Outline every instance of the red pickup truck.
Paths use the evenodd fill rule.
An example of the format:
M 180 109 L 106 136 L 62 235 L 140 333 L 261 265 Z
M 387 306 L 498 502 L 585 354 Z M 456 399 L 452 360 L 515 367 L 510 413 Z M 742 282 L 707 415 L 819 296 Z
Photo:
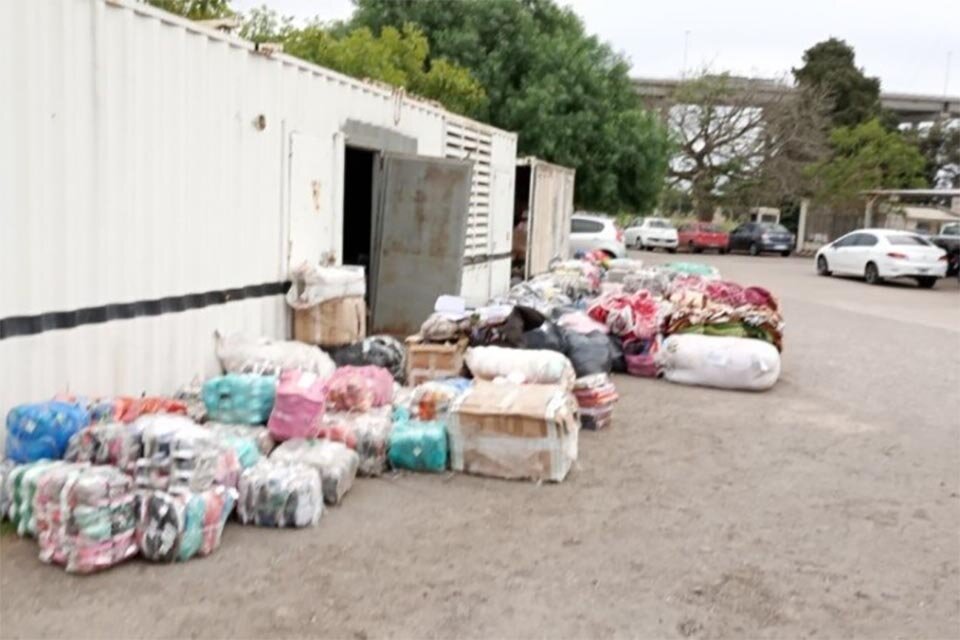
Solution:
M 717 225 L 707 223 L 697 222 L 682 225 L 678 231 L 678 244 L 681 249 L 686 248 L 692 252 L 699 253 L 707 249 L 716 250 L 723 255 L 728 251 L 729 235 Z

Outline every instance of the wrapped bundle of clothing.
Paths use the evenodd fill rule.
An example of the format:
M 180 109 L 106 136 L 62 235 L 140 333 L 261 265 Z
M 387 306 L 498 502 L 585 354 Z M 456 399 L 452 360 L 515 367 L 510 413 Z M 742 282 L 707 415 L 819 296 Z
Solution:
M 642 291 L 631 294 L 610 294 L 599 297 L 588 308 L 587 313 L 594 320 L 607 326 L 611 332 L 625 340 L 632 338 L 648 338 L 659 333 L 662 320 L 662 301 L 648 292 Z
M 393 376 L 394 380 L 400 383 L 404 383 L 406 372 L 406 351 L 402 343 L 392 336 L 384 335 L 369 336 L 361 341 L 330 351 L 337 367 L 352 366 L 375 366 L 384 368 Z
M 213 378 L 204 383 L 202 395 L 209 419 L 220 422 L 247 424 L 266 424 L 274 404 L 277 381 L 275 377 L 252 374 L 231 374 Z
M 777 382 L 781 367 L 780 354 L 774 346 L 766 341 L 732 337 L 720 337 L 692 334 L 676 334 L 665 339 L 660 354 L 660 359 L 664 377 L 671 382 L 730 389 L 759 391 L 769 389 Z
M 365 412 L 373 408 L 389 404 L 393 398 L 394 379 L 386 369 L 376 366 L 345 366 L 336 370 L 326 383 L 326 400 L 331 410 Z
M 389 457 L 390 464 L 397 469 L 405 469 L 414 471 L 441 472 L 447 468 L 448 454 L 447 429 L 443 421 L 425 421 L 411 419 L 409 412 L 404 409 L 400 409 L 394 412 L 394 425 L 390 436 Z
M 202 395 L 202 381 L 198 379 L 194 379 L 191 383 L 183 386 L 174 394 L 174 399 L 182 403 L 186 408 L 186 415 L 196 422 L 200 423 L 206 421 L 206 408 L 203 402 Z
M 516 382 L 536 384 L 559 384 L 569 389 L 576 376 L 569 360 L 565 355 L 553 351 L 512 349 L 497 347 L 476 347 L 468 350 L 465 357 L 466 364 L 474 377 L 489 380 L 501 377 L 506 377 Z
M 163 490 L 177 486 L 187 487 L 194 491 L 204 491 L 215 484 L 235 488 L 241 468 L 236 449 L 216 439 L 211 431 L 197 425 L 185 417 L 157 415 L 142 417 L 136 425 L 141 429 L 143 456 L 135 465 L 135 476 L 138 488 L 147 488 Z
M 423 342 L 436 343 L 458 342 L 461 338 L 469 337 L 473 322 L 467 314 L 459 315 L 447 314 L 439 312 L 434 312 L 422 323 L 419 334 Z
M 4 459 L 0 463 L 0 521 L 7 519 L 12 500 L 12 496 L 7 487 L 7 481 L 11 473 L 17 465 L 12 461 Z
M 295 341 L 282 341 L 269 338 L 252 338 L 239 334 L 228 336 L 222 336 L 216 333 L 216 353 L 224 371 L 228 373 L 257 373 L 263 375 L 278 375 L 282 369 L 297 369 L 314 372 L 322 378 L 328 377 L 336 367 L 331 357 L 318 347 Z
M 319 430 L 326 400 L 323 381 L 315 373 L 296 370 L 283 370 L 277 386 L 275 402 L 267 426 L 274 439 L 278 442 L 293 438 L 315 438 Z
M 96 465 L 112 465 L 128 473 L 133 473 L 136 461 L 142 456 L 142 446 L 140 425 L 121 422 L 99 422 L 82 429 L 71 437 L 65 452 L 64 459 L 73 462 L 89 462 Z
M 362 476 L 380 476 L 387 468 L 387 453 L 392 426 L 391 407 L 379 407 L 365 413 L 345 412 L 329 412 L 324 416 L 318 437 L 344 443 L 348 447 L 356 451 L 358 458 L 358 474 Z
M 290 273 L 291 286 L 286 295 L 287 302 L 294 310 L 294 336 L 296 340 L 308 343 L 326 345 L 344 345 L 364 338 L 366 331 L 366 307 L 365 303 L 366 283 L 363 267 L 346 265 L 334 266 L 320 266 L 303 263 Z
M 144 415 L 158 413 L 186 414 L 188 405 L 176 399 L 161 397 L 130 397 L 122 396 L 92 400 L 67 394 L 61 394 L 54 399 L 81 405 L 87 409 L 90 417 L 90 423 L 107 422 L 124 422 L 129 423 Z
M 598 430 L 609 426 L 612 420 L 613 406 L 619 398 L 615 387 L 607 374 L 597 374 L 578 378 L 574 385 L 573 393 L 578 405 L 582 429 Z
M 34 499 L 38 484 L 45 474 L 61 468 L 77 469 L 87 465 L 60 461 L 40 460 L 40 461 L 19 465 L 10 470 L 5 482 L 5 492 L 7 496 L 8 508 L 7 517 L 16 527 L 18 535 L 22 537 L 27 536 L 35 537 L 37 524 L 34 509 Z
M 778 302 L 770 292 L 760 287 L 743 287 L 735 283 L 720 281 L 700 281 L 675 288 L 669 299 L 671 310 L 665 321 L 665 334 L 703 334 L 709 336 L 752 338 L 763 340 L 782 350 L 784 325 Z
M 253 466 L 263 456 L 267 456 L 274 448 L 276 444 L 268 429 L 257 425 L 240 425 L 212 422 L 207 422 L 201 426 L 210 432 L 213 438 L 232 447 L 236 451 L 239 462 L 244 469 Z
M 67 572 L 89 573 L 114 566 L 136 554 L 137 546 L 135 534 L 137 521 L 136 501 L 132 479 L 117 468 L 106 466 L 64 466 L 44 474 L 39 481 L 34 502 L 35 506 L 40 557 L 43 562 L 65 565 Z
M 720 276 L 719 270 L 712 266 L 703 263 L 683 262 L 672 262 L 660 267 L 669 272 L 680 275 L 688 275 L 697 276 L 706 280 L 718 280 Z
M 314 468 L 304 464 L 263 460 L 256 465 L 244 471 L 240 479 L 238 489 L 237 515 L 240 523 L 268 527 L 304 527 L 317 525 L 322 515 L 324 504 L 320 476 Z
M 319 473 L 324 501 L 331 505 L 339 504 L 352 485 L 357 473 L 359 462 L 358 454 L 343 443 L 330 440 L 315 440 L 293 439 L 280 444 L 271 455 L 270 460 L 276 462 L 291 462 L 307 464 Z
M 470 346 L 500 346 L 518 348 L 524 345 L 524 333 L 542 325 L 546 319 L 544 315 L 532 308 L 509 304 L 497 304 L 479 308 L 474 311 L 474 324 L 470 334 Z
M 219 547 L 224 526 L 233 508 L 236 498 L 236 489 L 218 486 L 197 493 L 184 486 L 176 486 L 167 491 L 143 491 L 139 497 L 139 508 L 136 535 L 138 547 L 142 556 L 148 560 L 158 562 L 186 561 L 196 556 L 205 556 L 211 554 Z
M 363 266 L 350 265 L 324 266 L 311 264 L 305 261 L 289 272 L 291 285 L 286 294 L 286 303 L 296 309 L 305 309 L 337 298 L 364 297 L 366 293 L 366 283 Z
M 630 338 L 622 343 L 623 356 L 627 373 L 634 376 L 655 378 L 659 376 L 660 368 L 658 355 L 661 341 L 659 335 L 646 338 Z
M 624 275 L 623 280 L 623 293 L 630 294 L 644 291 L 656 296 L 663 296 L 669 293 L 675 273 L 658 267 L 648 267 L 641 270 Z
M 508 302 L 534 309 L 544 315 L 549 315 L 556 307 L 571 307 L 575 303 L 562 289 L 551 274 L 542 274 L 528 281 L 519 283 L 511 288 L 507 297 Z
M 454 400 L 465 392 L 472 385 L 472 381 L 464 378 L 451 378 L 451 379 L 427 382 L 415 387 L 410 395 L 409 404 L 410 413 L 414 418 L 425 421 L 444 418 Z
M 541 325 L 524 333 L 522 337 L 522 348 L 529 349 L 541 349 L 555 351 L 563 353 L 566 348 L 563 337 L 562 331 L 557 324 L 549 320 L 545 320 Z
M 643 268 L 643 261 L 636 259 L 622 258 L 608 260 L 607 269 L 603 275 L 605 283 L 624 283 L 628 277 L 642 272 Z
M 457 471 L 510 479 L 526 479 L 562 482 L 577 457 L 579 427 L 576 400 L 565 387 L 557 385 L 523 385 L 477 381 L 475 385 L 455 402 L 448 419 L 451 467 Z
M 59 459 L 63 457 L 70 438 L 89 423 L 90 418 L 88 410 L 79 404 L 57 401 L 48 401 L 39 403 L 19 405 L 10 410 L 6 418 L 6 458 L 18 463 L 25 463 L 45 459 Z
M 552 266 L 550 275 L 556 287 L 574 302 L 582 298 L 595 296 L 601 288 L 602 270 L 598 265 L 586 260 L 566 260 L 559 262 Z
M 598 331 L 586 334 L 570 330 L 565 330 L 563 335 L 566 348 L 564 352 L 571 362 L 577 377 L 581 377 L 596 374 L 606 374 L 612 371 L 614 354 L 609 336 L 606 332 Z

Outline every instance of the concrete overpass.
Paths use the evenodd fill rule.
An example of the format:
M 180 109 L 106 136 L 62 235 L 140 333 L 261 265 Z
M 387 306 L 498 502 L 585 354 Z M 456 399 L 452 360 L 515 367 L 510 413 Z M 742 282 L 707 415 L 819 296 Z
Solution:
M 880 97 L 882 106 L 893 113 L 900 122 L 911 123 L 933 121 L 943 118 L 960 118 L 960 96 L 942 96 L 885 92 Z M 633 82 L 637 92 L 650 108 L 660 109 L 669 105 L 671 95 L 685 81 L 678 79 L 634 78 Z M 749 78 L 733 76 L 728 80 L 734 91 L 752 92 L 761 107 L 763 102 L 784 94 L 796 91 L 794 87 L 774 80 L 761 78 Z

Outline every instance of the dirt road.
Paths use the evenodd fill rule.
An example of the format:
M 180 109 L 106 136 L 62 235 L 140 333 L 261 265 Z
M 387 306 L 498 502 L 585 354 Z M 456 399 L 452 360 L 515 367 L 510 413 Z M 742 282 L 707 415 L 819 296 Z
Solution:
M 724 392 L 621 377 L 615 426 L 606 432 L 582 434 L 579 466 L 566 482 L 555 487 L 450 475 L 409 475 L 358 482 L 341 507 L 330 510 L 316 530 L 280 531 L 229 525 L 216 555 L 171 567 L 135 561 L 97 576 L 78 578 L 38 562 L 35 542 L 5 536 L 0 544 L 0 637 L 511 637 L 924 637 L 956 637 L 960 628 L 960 299 L 955 280 L 925 292 L 909 286 L 868 287 L 860 281 L 817 278 L 808 259 L 709 257 L 731 279 L 768 286 L 781 296 L 788 322 L 782 380 L 764 395 Z

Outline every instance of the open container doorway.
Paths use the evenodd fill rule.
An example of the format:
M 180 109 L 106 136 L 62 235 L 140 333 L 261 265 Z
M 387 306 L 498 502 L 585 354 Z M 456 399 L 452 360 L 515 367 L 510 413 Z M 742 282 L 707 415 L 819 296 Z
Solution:
M 344 153 L 342 263 L 349 265 L 359 265 L 364 267 L 367 292 L 371 289 L 370 273 L 373 242 L 373 196 L 374 165 L 378 152 L 368 149 L 346 145 Z

